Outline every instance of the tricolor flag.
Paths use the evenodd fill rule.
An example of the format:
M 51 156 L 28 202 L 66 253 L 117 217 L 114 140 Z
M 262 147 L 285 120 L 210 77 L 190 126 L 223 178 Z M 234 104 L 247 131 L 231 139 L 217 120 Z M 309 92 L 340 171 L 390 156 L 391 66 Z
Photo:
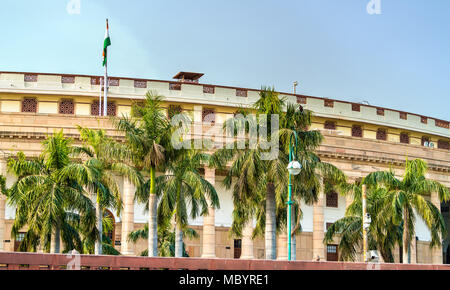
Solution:
M 103 65 L 104 67 L 107 63 L 107 47 L 111 45 L 111 42 L 109 34 L 109 27 L 108 20 L 106 20 L 107 27 L 105 35 L 104 43 L 103 54 Z

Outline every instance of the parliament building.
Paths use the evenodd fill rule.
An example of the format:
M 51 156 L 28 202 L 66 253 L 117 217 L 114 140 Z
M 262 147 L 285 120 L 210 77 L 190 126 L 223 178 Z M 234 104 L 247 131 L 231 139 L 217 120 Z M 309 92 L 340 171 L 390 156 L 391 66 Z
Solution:
M 364 104 L 296 94 L 279 92 L 290 103 L 297 103 L 314 113 L 312 130 L 320 130 L 325 138 L 317 153 L 322 160 L 333 164 L 342 170 L 352 182 L 374 171 L 394 169 L 398 176 L 402 175 L 406 159 L 422 158 L 429 164 L 428 177 L 450 187 L 450 134 L 449 121 L 407 112 Z M 12 72 L 0 72 L 0 174 L 6 176 L 8 187 L 14 182 L 14 177 L 7 173 L 6 163 L 8 158 L 21 151 L 28 156 L 38 156 L 41 152 L 42 142 L 48 135 L 60 130 L 77 142 L 81 142 L 77 126 L 105 129 L 109 136 L 121 140 L 121 135 L 113 127 L 109 117 L 99 117 L 99 96 L 101 89 L 99 76 Z M 107 112 L 109 116 L 129 115 L 133 103 L 144 99 L 147 91 L 153 91 L 165 97 L 164 107 L 176 109 L 190 114 L 195 124 L 202 124 L 204 116 L 214 114 L 215 123 L 220 125 L 234 114 L 239 107 L 250 107 L 258 98 L 259 91 L 254 89 L 202 84 L 201 80 L 202 74 L 181 72 L 171 81 L 109 77 L 108 102 Z M 227 190 L 223 184 L 223 172 L 205 167 L 204 175 L 216 188 L 219 195 L 221 207 L 217 210 L 210 209 L 210 216 L 189 221 L 191 225 L 200 235 L 199 239 L 186 241 L 186 250 L 191 257 L 203 257 L 264 259 L 264 240 L 260 238 L 252 242 L 235 239 L 229 235 L 233 206 L 231 190 Z M 312 260 L 319 256 L 323 260 L 334 261 L 338 259 L 338 243 L 324 245 L 323 240 L 327 227 L 344 216 L 346 207 L 352 200 L 337 194 L 321 192 L 318 203 L 313 206 L 301 205 L 304 215 L 302 222 L 303 231 L 296 239 L 297 260 Z M 134 202 L 134 187 L 126 180 L 119 179 L 124 205 L 121 217 L 111 210 L 110 214 L 116 227 L 110 235 L 116 248 L 124 255 L 137 255 L 147 247 L 146 240 L 135 244 L 128 242 L 126 238 L 131 231 L 142 228 L 149 218 L 144 211 L 145 205 Z M 411 249 L 413 263 L 441 264 L 450 262 L 450 237 L 443 237 L 443 248 L 429 249 L 430 234 L 424 223 L 418 217 L 416 228 L 416 236 Z M 15 251 L 20 243 L 20 234 L 16 240 L 11 238 L 11 229 L 15 215 L 15 209 L 6 204 L 4 197 L 0 197 L 0 251 Z M 440 204 L 437 194 L 433 194 L 430 199 L 442 212 L 449 229 L 450 221 L 449 204 Z M 286 236 L 280 235 L 277 240 L 278 259 L 287 259 Z

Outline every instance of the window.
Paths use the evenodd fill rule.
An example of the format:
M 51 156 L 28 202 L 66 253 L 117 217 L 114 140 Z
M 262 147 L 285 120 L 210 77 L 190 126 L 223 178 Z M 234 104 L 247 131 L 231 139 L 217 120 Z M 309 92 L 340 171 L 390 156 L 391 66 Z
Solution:
M 111 86 L 119 86 L 119 79 L 117 78 L 108 78 L 108 85 Z
M 410 144 L 410 138 L 408 133 L 401 133 L 400 136 L 400 142 L 404 144 Z
M 202 118 L 203 122 L 210 122 L 214 123 L 215 121 L 215 114 L 214 109 L 208 108 L 203 108 Z
M 240 239 L 236 240 L 234 240 L 234 259 L 239 259 L 241 257 L 242 251 L 242 240 Z
M 137 88 L 147 88 L 147 81 L 137 80 L 135 80 L 134 83 L 134 87 Z
M 59 112 L 60 114 L 64 114 L 73 115 L 74 113 L 74 103 L 72 99 L 65 99 L 61 101 L 59 105 Z
M 336 245 L 327 245 L 327 261 L 332 261 L 336 262 L 339 261 L 338 248 L 338 246 Z
M 361 106 L 360 104 L 352 104 L 352 111 L 355 111 L 360 112 Z
M 116 116 L 116 104 L 113 102 L 108 102 L 107 107 L 107 115 L 110 116 Z
M 206 94 L 214 94 L 215 92 L 215 87 L 213 86 L 203 86 L 203 92 Z
M 423 147 L 424 146 L 426 145 L 424 144 L 429 144 L 430 142 L 430 138 L 428 137 L 424 137 L 426 136 L 422 137 L 421 143 Z
M 170 83 L 169 85 L 169 89 L 171 90 L 175 90 L 180 91 L 181 89 L 181 83 Z
M 61 81 L 64 84 L 74 84 L 75 82 L 75 76 L 62 76 Z
M 337 208 L 338 208 L 338 195 L 335 191 L 328 193 L 326 196 L 326 207 Z
M 22 241 L 24 240 L 25 236 L 26 233 L 22 232 L 20 232 L 16 237 L 15 241 L 14 242 L 14 252 L 17 252 L 19 248 Z
M 25 98 L 22 102 L 22 112 L 25 113 L 37 113 L 37 100 L 34 98 Z
M 334 101 L 332 100 L 324 100 L 324 106 L 327 107 L 333 108 L 334 106 Z
M 324 128 L 328 130 L 336 130 L 336 123 L 332 121 L 326 121 L 324 125 Z
M 353 125 L 352 128 L 352 136 L 355 137 L 361 137 L 359 138 L 363 137 L 363 131 L 361 126 L 359 125 Z
M 448 129 L 450 128 L 450 123 L 445 121 L 439 120 L 435 120 L 435 125 L 438 127 L 440 127 Z
M 379 140 L 386 141 L 387 139 L 387 133 L 385 129 L 379 129 L 378 128 L 377 133 L 376 137 L 378 141 Z
M 382 116 L 386 115 L 385 114 L 385 110 L 381 108 L 378 108 L 377 111 L 377 115 Z
M 103 78 L 99 77 L 91 77 L 91 85 L 100 85 L 101 83 L 101 79 Z M 102 83 L 103 85 L 103 80 Z
M 236 92 L 236 96 L 239 97 L 245 97 L 246 99 L 248 92 L 247 94 L 247 90 L 239 89 L 237 89 Z
M 297 96 L 297 103 L 300 104 L 307 104 L 307 98 L 302 96 Z
M 25 74 L 24 77 L 24 81 L 27 82 L 37 82 L 38 75 L 36 74 Z
M 441 149 L 450 150 L 450 145 L 448 141 L 440 140 L 438 142 L 438 148 Z
M 108 116 L 116 116 L 116 104 L 113 102 L 108 102 L 107 113 Z M 99 114 L 99 101 L 94 101 L 91 105 L 91 115 L 94 116 L 98 116 Z M 101 112 L 103 115 L 103 103 L 102 101 L 101 108 Z
M 428 122 L 428 118 L 427 117 L 423 117 L 422 115 L 421 120 L 421 121 L 423 124 L 427 124 Z
M 405 120 L 407 120 L 407 113 L 403 112 L 400 112 L 400 119 Z

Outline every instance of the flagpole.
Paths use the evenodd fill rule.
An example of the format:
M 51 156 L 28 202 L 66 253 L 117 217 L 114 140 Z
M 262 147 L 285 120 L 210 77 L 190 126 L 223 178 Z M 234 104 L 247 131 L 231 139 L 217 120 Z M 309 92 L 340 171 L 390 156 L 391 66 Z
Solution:
M 100 78 L 100 87 L 99 102 L 99 115 L 101 118 L 102 114 L 102 96 L 103 84 L 103 80 L 100 76 L 99 80 Z
M 104 99 L 103 112 L 104 116 L 107 116 L 107 105 L 108 87 L 108 82 L 107 61 L 105 65 L 105 70 L 104 93 Z
M 108 89 L 108 71 L 107 67 L 108 63 L 107 50 L 107 45 L 105 48 L 105 76 L 104 83 L 105 81 L 104 87 L 105 85 L 104 96 L 104 102 L 103 111 L 105 118 L 107 115 L 107 107 Z M 107 35 L 109 38 L 109 26 L 108 19 L 106 19 L 107 31 Z

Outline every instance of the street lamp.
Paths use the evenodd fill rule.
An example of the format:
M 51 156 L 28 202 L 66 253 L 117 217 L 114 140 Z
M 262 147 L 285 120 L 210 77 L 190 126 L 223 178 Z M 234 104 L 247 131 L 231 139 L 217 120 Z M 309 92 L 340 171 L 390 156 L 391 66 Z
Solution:
M 295 141 L 295 150 L 297 147 L 297 141 L 298 143 L 297 133 L 294 131 L 290 138 L 289 149 L 289 164 L 287 168 L 289 173 L 289 185 L 288 189 L 289 193 L 288 206 L 288 260 L 291 261 L 292 259 L 292 254 L 291 250 L 292 244 L 292 229 L 291 225 L 292 205 L 293 204 L 292 197 L 292 176 L 295 176 L 301 173 L 302 165 L 296 160 L 293 148 L 293 141 Z

